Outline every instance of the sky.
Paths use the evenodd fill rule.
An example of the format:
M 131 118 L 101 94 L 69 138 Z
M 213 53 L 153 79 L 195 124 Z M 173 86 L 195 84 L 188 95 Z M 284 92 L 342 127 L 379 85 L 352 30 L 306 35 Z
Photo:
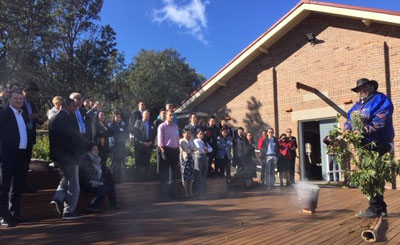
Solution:
M 118 50 L 124 53 L 127 65 L 131 62 L 133 57 L 142 49 L 148 50 L 153 49 L 159 51 L 169 48 L 177 50 L 189 65 L 208 79 L 294 7 L 300 1 L 292 0 L 104 0 L 101 16 L 100 25 L 110 24 L 116 32 Z M 400 11 L 400 0 L 327 0 L 326 2 L 338 3 L 357 6 L 377 8 L 394 11 Z

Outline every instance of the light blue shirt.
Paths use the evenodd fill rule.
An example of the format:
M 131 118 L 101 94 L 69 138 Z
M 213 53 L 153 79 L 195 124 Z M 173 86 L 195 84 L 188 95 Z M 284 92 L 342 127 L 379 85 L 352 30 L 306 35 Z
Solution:
M 274 155 L 276 154 L 275 149 L 276 145 L 275 147 L 275 143 L 274 138 L 272 138 L 268 139 L 269 143 L 268 141 L 268 146 L 266 154 L 269 155 Z
M 79 110 L 79 108 L 78 108 L 75 113 L 76 115 L 77 120 L 78 122 L 79 130 L 81 134 L 85 134 L 86 132 L 85 123 L 84 125 L 83 119 Z

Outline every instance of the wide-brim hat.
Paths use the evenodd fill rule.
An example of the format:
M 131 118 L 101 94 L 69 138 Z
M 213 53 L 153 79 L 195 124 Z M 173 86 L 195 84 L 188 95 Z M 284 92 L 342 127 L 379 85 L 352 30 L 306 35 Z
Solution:
M 358 89 L 362 86 L 366 84 L 372 84 L 370 85 L 374 86 L 375 91 L 377 91 L 378 87 L 378 82 L 374 80 L 370 80 L 365 78 L 362 78 L 358 80 L 357 79 L 356 86 L 357 87 L 350 89 L 354 92 L 358 92 Z

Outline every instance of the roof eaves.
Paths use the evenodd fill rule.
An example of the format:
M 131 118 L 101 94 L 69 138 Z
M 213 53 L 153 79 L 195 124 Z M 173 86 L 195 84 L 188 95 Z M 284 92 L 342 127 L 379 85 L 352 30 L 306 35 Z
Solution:
M 348 10 L 355 10 L 374 13 L 391 15 L 396 16 L 400 16 L 400 12 L 371 8 L 355 6 L 333 3 L 317 1 L 309 0 L 302 0 L 285 15 L 281 18 L 273 25 L 245 48 L 225 65 L 219 70 L 210 78 L 201 85 L 201 87 L 192 92 L 186 99 L 181 102 L 181 106 L 176 110 L 180 112 L 183 111 L 186 107 L 190 105 L 190 100 L 194 101 L 204 93 L 205 91 L 201 93 L 201 89 L 202 90 L 212 82 L 216 83 L 219 81 L 212 81 L 214 80 L 238 59 L 251 48 L 255 45 L 263 38 L 273 30 L 301 6 L 306 3 L 309 7 L 303 9 L 313 11 L 317 11 L 317 9 L 310 6 L 322 6 L 329 7 L 342 8 Z

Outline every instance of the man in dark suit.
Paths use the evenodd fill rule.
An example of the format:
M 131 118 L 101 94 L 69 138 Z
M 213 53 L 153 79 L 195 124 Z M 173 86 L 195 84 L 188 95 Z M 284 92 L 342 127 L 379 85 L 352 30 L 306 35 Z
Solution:
M 26 125 L 30 131 L 31 137 L 32 135 L 32 140 L 33 144 L 36 144 L 36 124 L 42 125 L 44 123 L 44 119 L 40 116 L 39 111 L 36 106 L 34 102 L 39 95 L 39 86 L 34 82 L 30 81 L 25 84 L 23 91 L 24 99 L 24 103 L 22 109 L 24 115 L 28 120 Z M 29 188 L 25 182 L 24 192 L 31 193 L 36 192 L 36 190 Z M 32 156 L 32 148 L 29 154 L 29 161 Z
M 29 161 L 29 153 L 32 148 L 32 138 L 29 130 L 27 126 L 28 120 L 24 115 L 21 108 L 23 107 L 24 99 L 22 92 L 17 90 L 10 91 L 9 106 L 0 112 L 0 141 L 2 142 L 1 149 L 2 147 L 0 174 L 0 225 L 7 227 L 15 226 L 18 221 L 18 217 L 21 217 L 20 210 L 20 198 L 24 187 Z
M 60 174 L 62 178 L 60 182 L 51 204 L 54 205 L 58 213 L 63 215 L 63 220 L 69 220 L 82 218 L 83 216 L 75 211 L 78 202 L 80 190 L 79 183 L 79 165 L 80 157 L 87 149 L 87 145 L 83 136 L 80 132 L 75 118 L 75 114 L 78 105 L 71 99 L 66 99 L 63 103 L 63 107 L 57 115 L 52 118 L 49 128 L 50 150 L 50 158 L 56 163 L 59 168 Z M 64 208 L 62 208 L 63 202 L 64 204 Z
M 134 135 L 134 130 L 135 124 L 137 120 L 142 120 L 142 115 L 144 111 L 146 108 L 145 102 L 141 101 L 139 101 L 138 106 L 138 110 L 133 112 L 129 120 L 129 125 L 130 133 Z
M 142 120 L 137 120 L 134 126 L 135 154 L 135 161 L 137 165 L 136 172 L 136 180 L 141 181 L 145 181 L 150 163 L 150 159 L 154 141 L 157 133 L 156 129 L 153 124 L 149 122 L 150 116 L 150 112 L 145 109 L 142 115 L 143 116 Z
M 36 124 L 42 125 L 44 123 L 44 119 L 40 116 L 39 112 L 34 102 L 37 98 L 39 94 L 39 89 L 38 85 L 34 82 L 28 82 L 23 90 L 24 99 L 24 103 L 22 108 L 23 112 L 28 119 L 27 127 L 31 132 L 33 143 L 34 145 L 36 142 Z
M 90 118 L 91 117 L 87 117 L 86 111 L 84 107 L 82 107 L 83 101 L 83 99 L 81 94 L 77 92 L 74 92 L 70 94 L 69 98 L 73 100 L 76 103 L 77 107 L 75 113 L 74 111 L 76 123 L 78 127 L 79 131 L 82 135 L 87 141 L 91 141 L 92 139 L 92 131 L 89 125 L 91 125 Z
M 192 113 L 190 116 L 190 122 L 189 124 L 185 126 L 185 129 L 189 131 L 191 135 L 191 140 L 195 140 L 193 139 L 197 138 L 197 132 L 200 127 L 197 123 L 197 117 L 196 113 Z

